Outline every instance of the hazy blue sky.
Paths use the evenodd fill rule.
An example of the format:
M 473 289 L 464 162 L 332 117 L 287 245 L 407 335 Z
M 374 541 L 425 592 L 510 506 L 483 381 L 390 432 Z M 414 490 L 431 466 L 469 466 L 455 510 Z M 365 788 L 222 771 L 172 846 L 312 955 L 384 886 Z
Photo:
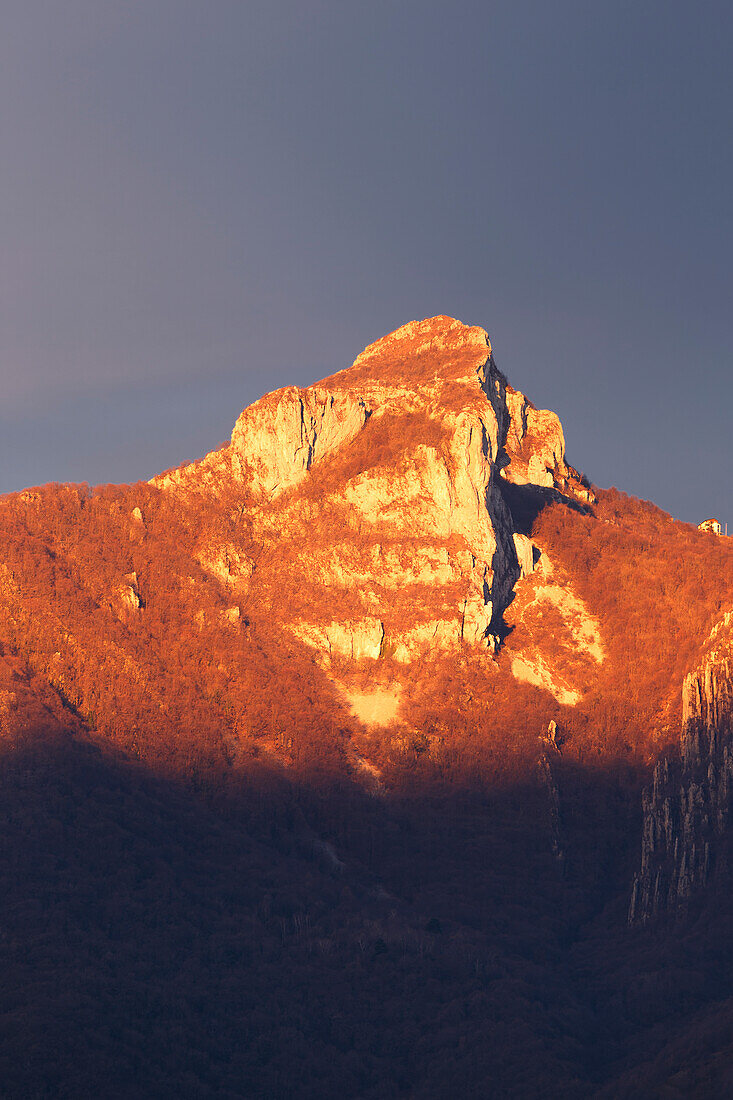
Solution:
M 616 484 L 695 522 L 713 514 L 733 522 L 730 484 L 733 322 L 731 318 L 733 9 L 729 2 L 455 1 L 241 0 L 4 0 L 0 22 L 0 492 L 47 480 L 130 481 L 199 455 L 227 438 L 239 410 L 264 392 L 292 382 L 306 384 L 348 364 L 366 344 L 411 319 L 446 312 L 488 328 L 497 361 L 515 386 L 562 417 L 570 460 L 601 485 Z

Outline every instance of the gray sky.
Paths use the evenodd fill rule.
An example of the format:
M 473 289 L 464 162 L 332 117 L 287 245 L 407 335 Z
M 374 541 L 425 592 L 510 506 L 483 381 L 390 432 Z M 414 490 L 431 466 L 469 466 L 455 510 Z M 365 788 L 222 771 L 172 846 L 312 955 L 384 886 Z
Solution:
M 731 319 L 733 10 L 729 2 L 516 0 L 470 2 L 307 0 L 5 0 L 0 19 L 0 492 L 48 480 L 128 481 L 198 456 L 227 438 L 240 409 L 266 391 L 293 382 L 306 384 L 347 365 L 366 344 L 410 319 L 444 312 L 488 328 L 498 363 L 515 386 L 562 417 L 570 460 L 601 485 L 615 484 L 696 522 L 713 514 L 733 522 L 730 483 L 733 323 Z

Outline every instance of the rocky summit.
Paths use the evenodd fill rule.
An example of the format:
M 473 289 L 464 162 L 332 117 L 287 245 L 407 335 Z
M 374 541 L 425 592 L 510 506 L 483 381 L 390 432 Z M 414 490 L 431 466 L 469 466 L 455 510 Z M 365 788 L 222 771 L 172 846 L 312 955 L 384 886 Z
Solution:
M 302 391 L 294 386 L 268 395 L 241 413 L 227 447 L 153 480 L 154 485 L 181 496 L 239 489 L 246 504 L 251 537 L 263 548 L 243 564 L 237 545 L 201 546 L 199 560 L 244 600 L 249 596 L 276 608 L 280 621 L 326 663 L 333 657 L 376 660 L 389 653 L 399 664 L 459 651 L 463 645 L 494 650 L 501 639 L 502 619 L 520 577 L 532 574 L 539 551 L 515 525 L 503 494 L 503 484 L 538 487 L 586 504 L 594 499 L 589 484 L 566 462 L 563 430 L 555 413 L 537 410 L 524 395 L 512 389 L 495 365 L 486 331 L 443 316 L 406 325 L 367 348 L 350 368 Z
M 411 322 L 365 348 L 351 366 L 304 389 L 289 387 L 267 395 L 239 414 L 228 445 L 144 483 L 113 486 L 51 484 L 0 497 L 0 825 L 2 829 L 0 1091 L 9 1096 L 304 1097 L 720 1097 L 733 1090 L 732 834 L 733 752 L 733 544 L 716 520 L 690 526 L 616 489 L 601 489 L 567 462 L 561 421 L 508 384 L 483 329 L 442 316 Z

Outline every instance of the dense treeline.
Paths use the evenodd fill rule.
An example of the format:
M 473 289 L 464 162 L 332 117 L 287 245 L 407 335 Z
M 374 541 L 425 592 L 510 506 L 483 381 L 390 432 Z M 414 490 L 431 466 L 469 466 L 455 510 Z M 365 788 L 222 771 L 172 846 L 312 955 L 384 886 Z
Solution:
M 173 768 L 202 783 L 210 771 L 215 786 L 233 765 L 260 755 L 319 770 L 341 772 L 353 737 L 361 738 L 378 768 L 394 772 L 414 771 L 415 734 L 428 739 L 422 773 L 436 772 L 440 782 L 459 781 L 462 773 L 506 771 L 511 779 L 534 751 L 537 732 L 552 719 L 561 720 L 576 753 L 635 754 L 644 760 L 676 736 L 680 682 L 733 589 L 733 552 L 730 542 L 673 522 L 660 510 L 613 491 L 602 493 L 591 515 L 554 503 L 539 512 L 532 533 L 602 625 L 608 658 L 600 669 L 587 668 L 586 698 L 575 711 L 558 707 L 545 691 L 518 685 L 501 661 L 496 668 L 468 652 L 431 669 L 399 670 L 405 685 L 402 711 L 407 727 L 398 737 L 370 735 L 351 720 L 345 703 L 308 648 L 277 626 L 284 608 L 308 597 L 306 592 L 279 592 L 255 575 L 243 583 L 211 571 L 210 558 L 232 546 L 253 564 L 267 552 L 254 536 L 241 500 L 204 497 L 181 500 L 144 484 L 126 488 L 52 486 L 2 502 L 0 605 L 4 614 L 4 637 L 92 727 L 159 767 Z M 538 645 L 552 649 L 557 632 L 548 608 Z M 388 659 L 365 675 L 374 685 L 391 679 Z M 129 606 L 121 593 L 132 583 L 138 607 Z
M 628 751 L 646 750 L 650 755 L 679 736 L 681 680 L 693 665 L 713 625 L 733 603 L 733 540 L 698 531 L 691 525 L 676 522 L 659 508 L 613 489 L 598 494 L 598 502 L 590 515 L 556 505 L 541 511 L 533 533 L 571 577 L 575 588 L 601 623 L 609 657 L 594 678 L 593 689 L 580 709 L 581 720 L 596 724 L 594 747 L 607 755 L 612 746 Z
M 470 653 L 404 672 L 399 723 L 388 729 L 361 726 L 314 654 L 278 625 L 278 609 L 308 597 L 267 589 L 266 543 L 234 489 L 185 499 L 140 484 L 129 487 L 50 486 L 0 502 L 0 828 L 2 832 L 0 956 L 4 973 L 0 1042 L 1 1087 L 10 1096 L 432 1097 L 640 1095 L 721 1095 L 731 1019 L 731 958 L 724 932 L 728 902 L 685 925 L 648 933 L 624 928 L 628 889 L 637 856 L 639 793 L 649 759 L 676 736 L 681 678 L 733 591 L 732 546 L 612 490 L 587 514 L 555 501 L 533 515 L 530 532 L 602 624 L 608 655 L 577 708 L 560 707 L 548 693 L 513 680 L 506 663 Z M 540 771 L 541 734 L 553 718 L 561 727 L 563 749 Z M 387 657 L 351 680 L 366 690 L 388 685 L 392 671 Z M 374 769 L 371 787 L 354 766 L 362 755 Z M 234 547 L 241 569 L 220 567 Z
M 339 739 L 333 732 L 334 692 L 313 690 L 314 665 L 265 622 L 249 623 L 224 587 L 196 562 L 196 547 L 216 534 L 219 516 L 209 518 L 181 508 L 147 485 L 90 491 L 83 487 L 48 487 L 31 504 L 17 499 L 6 505 L 0 559 L 4 562 L 0 598 L 5 616 L 5 640 L 29 661 L 88 723 L 117 743 L 161 768 L 174 770 L 200 782 L 209 771 L 215 783 L 243 749 L 255 751 L 259 738 L 280 748 L 286 743 L 296 763 L 303 749 L 298 733 L 318 727 L 310 743 L 314 767 L 328 766 Z M 126 606 L 119 593 L 133 575 L 140 608 Z M 145 520 L 138 522 L 132 512 L 143 505 Z M 232 622 L 228 615 L 233 606 L 238 615 Z
M 689 927 L 627 930 L 616 900 L 617 871 L 607 850 L 588 851 L 578 868 L 578 826 L 594 829 L 588 806 L 565 805 L 561 841 L 577 854 L 561 866 L 536 826 L 542 815 L 536 788 L 515 789 L 489 804 L 480 790 L 460 798 L 362 799 L 353 791 L 332 848 L 314 828 L 320 816 L 311 788 L 263 786 L 253 779 L 226 805 L 214 805 L 78 733 L 71 738 L 47 726 L 29 730 L 0 756 L 0 826 L 3 832 L 0 1027 L 0 1079 L 11 1097 L 144 1096 L 321 1097 L 590 1096 L 687 1095 L 726 1095 L 726 1051 L 733 1012 L 730 997 L 729 901 L 696 915 Z M 587 788 L 589 800 L 602 793 L 602 780 Z M 596 882 L 588 887 L 590 863 L 596 864 Z M 573 778 L 559 776 L 567 792 Z

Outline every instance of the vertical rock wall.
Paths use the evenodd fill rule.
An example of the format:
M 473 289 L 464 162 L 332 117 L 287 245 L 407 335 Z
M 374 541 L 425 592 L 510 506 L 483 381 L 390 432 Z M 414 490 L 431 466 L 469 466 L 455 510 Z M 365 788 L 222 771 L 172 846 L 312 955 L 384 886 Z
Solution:
M 731 618 L 729 614 L 712 634 L 716 644 L 683 683 L 683 716 L 679 755 L 657 762 L 651 786 L 643 792 L 642 805 L 643 814 L 641 864 L 633 884 L 629 910 L 629 923 L 645 923 L 665 910 L 674 911 L 684 907 L 696 890 L 706 885 L 711 876 L 721 877 L 726 871 L 725 839 L 733 788 L 733 652 L 729 629 Z

